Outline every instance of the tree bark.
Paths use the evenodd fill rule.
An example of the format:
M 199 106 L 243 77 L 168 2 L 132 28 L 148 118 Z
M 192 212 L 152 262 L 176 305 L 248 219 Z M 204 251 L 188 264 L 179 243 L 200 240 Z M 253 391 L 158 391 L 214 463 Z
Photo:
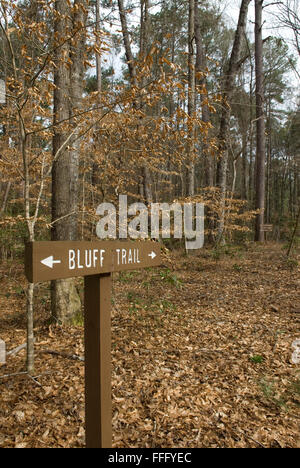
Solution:
M 101 45 L 101 40 L 100 36 L 101 32 L 101 7 L 100 0 L 96 0 L 96 30 L 97 36 L 96 43 L 98 48 L 100 49 Z M 98 51 L 96 54 L 96 64 L 97 86 L 97 91 L 98 91 L 100 95 L 102 91 L 102 66 L 101 55 Z
M 8 200 L 9 194 L 11 187 L 11 181 L 10 181 L 6 183 L 8 184 L 7 185 L 5 190 L 4 197 L 0 213 L 3 214 L 5 212 Z
M 140 28 L 140 55 L 141 59 L 146 55 L 149 43 L 150 26 L 149 5 L 149 0 L 140 0 L 140 13 L 141 17 L 140 22 L 141 27 Z
M 75 0 L 74 4 L 73 25 L 70 20 L 71 11 L 66 0 L 56 0 L 55 38 L 61 45 L 57 48 L 56 57 L 56 66 L 54 74 L 54 123 L 53 158 L 64 144 L 69 133 L 74 130 L 76 123 L 71 120 L 76 110 L 80 109 L 82 96 L 83 76 L 83 50 L 85 31 L 76 34 L 76 30 L 82 27 L 85 21 L 85 0 Z M 78 188 L 79 166 L 79 141 L 71 140 L 68 148 L 64 149 L 59 157 L 55 159 L 52 171 L 52 241 L 78 240 Z M 60 323 L 69 323 L 81 310 L 81 302 L 73 279 L 61 280 L 52 282 L 51 294 L 52 306 L 52 317 Z M 66 35 L 73 33 L 73 40 L 65 41 Z M 63 126 L 59 124 L 62 120 L 66 122 Z
M 294 228 L 289 245 L 287 252 L 287 258 L 289 258 L 291 253 L 292 249 L 296 236 L 299 224 L 300 218 L 300 205 L 299 207 L 297 217 L 296 219 Z
M 136 87 L 138 86 L 135 62 L 131 47 L 126 14 L 123 0 L 118 0 L 119 13 L 121 22 L 122 30 L 123 40 L 128 67 L 131 85 Z M 139 55 L 141 59 L 145 55 L 147 47 L 147 41 L 149 40 L 147 33 L 149 26 L 149 0 L 141 0 L 141 15 L 140 48 Z M 152 185 L 151 174 L 148 165 L 144 163 L 142 169 L 143 185 L 144 187 L 143 192 L 145 196 L 147 205 L 151 204 L 153 200 Z M 134 106 L 138 106 L 136 102 Z M 141 190 L 139 190 L 140 194 Z
M 34 348 L 34 284 L 29 282 L 27 290 L 27 344 L 26 353 L 27 357 L 26 362 L 27 368 L 27 372 L 31 375 L 33 374 L 35 369 L 34 365 L 35 361 Z
M 219 242 L 222 238 L 225 226 L 225 203 L 227 180 L 228 154 L 228 141 L 230 126 L 230 103 L 234 89 L 235 78 L 238 70 L 243 36 L 245 30 L 249 4 L 251 0 L 242 0 L 236 32 L 231 54 L 224 81 L 223 104 L 219 134 L 219 160 L 217 166 L 217 185 L 220 189 L 220 212 L 217 224 L 217 241 Z
M 149 43 L 150 15 L 149 17 L 149 0 L 140 0 L 141 11 L 140 28 L 140 48 L 139 55 L 141 61 L 146 56 Z M 143 180 L 145 200 L 148 207 L 153 201 L 153 190 L 152 188 L 153 184 L 150 170 L 147 164 L 143 164 Z M 142 86 L 145 86 L 145 78 L 142 82 Z
M 264 223 L 265 199 L 265 161 L 266 157 L 265 130 L 264 94 L 263 52 L 262 23 L 263 0 L 255 0 L 255 57 L 256 79 L 256 181 L 256 209 L 260 211 L 256 218 L 255 235 L 255 241 L 264 241 L 264 233 L 262 230 L 262 226 Z
M 195 0 L 195 33 L 196 55 L 195 68 L 196 80 L 196 84 L 202 87 L 207 87 L 207 80 L 204 76 L 200 78 L 197 77 L 197 74 L 206 72 L 207 65 L 206 54 L 204 48 L 201 32 L 199 5 L 199 1 Z M 214 184 L 213 161 L 211 156 L 207 152 L 205 142 L 202 144 L 205 160 L 205 185 L 208 187 L 212 187 Z M 204 102 L 207 96 L 201 93 L 200 97 L 202 109 L 202 121 L 207 124 L 210 120 L 210 112 L 208 107 Z
M 190 143 L 188 143 L 187 156 L 188 154 L 188 196 L 194 196 L 195 190 L 195 126 L 193 120 L 195 112 L 195 52 L 194 48 L 195 32 L 195 0 L 189 0 L 189 15 L 188 38 L 188 114 L 190 119 L 188 132 Z
M 123 39 L 125 51 L 126 58 L 129 71 L 130 78 L 132 85 L 137 86 L 136 71 L 135 63 L 131 48 L 126 15 L 123 0 L 118 0 L 119 13 L 121 22 Z
M 247 134 L 245 131 L 242 136 L 242 170 L 241 191 L 241 196 L 243 200 L 247 200 L 247 196 L 248 192 L 247 187 Z
M 96 0 L 95 9 L 95 13 L 96 25 L 95 29 L 96 35 L 96 44 L 99 51 L 101 47 L 101 4 L 100 0 Z M 96 72 L 97 90 L 99 94 L 98 98 L 99 100 L 99 105 L 101 104 L 102 82 L 102 64 L 101 53 L 96 52 Z M 99 163 L 94 160 L 92 164 L 92 169 L 91 182 L 94 188 L 98 188 L 100 184 L 100 178 L 101 176 L 99 168 Z M 98 126 L 96 126 L 94 134 L 95 146 L 100 146 L 100 134 Z M 92 199 L 93 205 L 98 204 L 99 200 L 97 190 L 92 195 Z

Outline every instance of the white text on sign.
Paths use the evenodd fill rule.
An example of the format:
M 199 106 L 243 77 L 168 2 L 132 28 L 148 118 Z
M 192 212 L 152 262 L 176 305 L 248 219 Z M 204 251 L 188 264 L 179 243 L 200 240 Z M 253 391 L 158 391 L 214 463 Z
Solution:
M 117 249 L 116 248 L 118 265 L 137 264 L 141 263 L 140 262 L 139 253 L 139 249 Z
M 68 260 L 69 270 L 74 270 L 78 269 L 103 267 L 105 256 L 106 251 L 102 249 L 87 249 L 83 251 L 79 249 L 69 249 Z M 140 253 L 139 249 L 115 249 L 117 265 L 132 265 L 141 263 L 140 258 Z M 153 252 L 149 256 L 153 258 L 157 255 Z
M 79 249 L 75 250 L 69 250 L 69 270 L 88 268 L 96 268 L 100 264 L 101 267 L 103 267 L 104 258 L 105 250 L 94 249 L 90 249 L 86 250 L 82 253 Z

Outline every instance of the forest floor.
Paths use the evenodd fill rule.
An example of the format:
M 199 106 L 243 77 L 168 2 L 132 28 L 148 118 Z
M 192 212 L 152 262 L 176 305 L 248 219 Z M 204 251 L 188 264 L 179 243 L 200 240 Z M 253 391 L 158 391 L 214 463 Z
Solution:
M 114 274 L 114 291 L 112 311 L 113 411 L 113 447 L 123 448 L 220 447 L 285 447 L 300 448 L 300 366 L 292 363 L 292 344 L 300 335 L 300 288 L 299 269 L 295 260 L 285 261 L 282 246 L 270 243 L 265 245 L 250 244 L 245 247 L 228 247 L 221 252 L 203 250 L 194 255 L 185 256 L 182 252 L 168 253 L 161 268 Z M 36 288 L 36 374 L 33 379 L 24 374 L 14 375 L 24 371 L 25 350 L 8 358 L 5 366 L 0 367 L 0 447 L 84 447 L 84 363 L 44 352 L 50 350 L 83 357 L 83 329 L 80 318 L 75 326 L 49 325 L 49 284 L 43 284 Z M 25 297 L 23 289 L 26 285 L 22 264 L 9 263 L 0 265 L 0 337 L 6 342 L 8 351 L 26 342 Z

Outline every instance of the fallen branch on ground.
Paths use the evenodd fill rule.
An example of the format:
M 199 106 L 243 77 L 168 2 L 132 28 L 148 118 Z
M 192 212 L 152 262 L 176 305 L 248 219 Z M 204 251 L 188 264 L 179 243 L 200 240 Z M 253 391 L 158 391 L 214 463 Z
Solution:
M 40 350 L 39 353 L 44 354 L 48 354 L 58 356 L 77 361 L 84 362 L 84 357 L 83 357 L 76 355 L 69 354 L 64 352 L 60 352 L 52 350 Z
M 7 356 L 13 356 L 17 354 L 24 349 L 26 349 L 27 345 L 27 343 L 25 343 L 11 350 L 6 353 Z

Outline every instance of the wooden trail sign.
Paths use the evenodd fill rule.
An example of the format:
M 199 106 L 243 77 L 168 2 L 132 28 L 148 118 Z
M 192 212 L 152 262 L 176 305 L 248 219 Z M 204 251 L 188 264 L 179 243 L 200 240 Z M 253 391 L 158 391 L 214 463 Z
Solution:
M 59 241 L 57 242 L 36 242 L 27 244 L 25 254 L 25 270 L 27 278 L 32 283 L 52 280 L 95 275 L 127 270 L 156 266 L 160 264 L 160 248 L 158 244 L 153 242 L 122 242 L 118 241 L 86 242 L 69 242 Z
M 261 228 L 262 231 L 265 232 L 272 232 L 273 230 L 273 225 L 271 224 L 263 224 Z
M 67 242 L 39 242 L 27 243 L 25 251 L 25 273 L 29 282 L 38 282 L 84 276 L 85 356 L 85 396 L 86 418 L 86 448 L 111 448 L 112 442 L 112 427 L 111 382 L 111 310 L 112 272 L 138 269 L 161 265 L 161 253 L 159 244 L 149 241 L 145 242 L 117 241 L 87 242 Z

